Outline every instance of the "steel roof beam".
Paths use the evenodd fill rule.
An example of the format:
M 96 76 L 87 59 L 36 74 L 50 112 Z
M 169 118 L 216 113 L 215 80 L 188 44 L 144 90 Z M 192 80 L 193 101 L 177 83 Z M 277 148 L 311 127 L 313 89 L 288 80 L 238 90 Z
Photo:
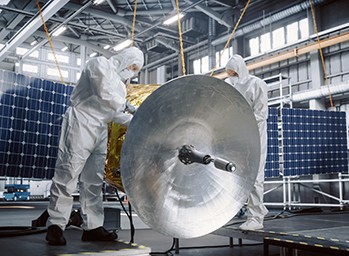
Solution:
M 0 52 L 0 61 L 3 61 L 10 53 L 12 51 L 18 46 L 24 42 L 28 37 L 32 36 L 32 35 L 38 28 L 42 26 L 42 23 L 41 18 L 39 12 L 37 12 L 35 16 L 21 29 L 14 35 Z M 42 8 L 42 12 L 43 16 L 46 21 L 50 18 L 70 0 L 66 0 L 54 1 L 54 0 L 49 2 Z
M 218 23 L 227 27 L 230 28 L 232 27 L 232 24 L 228 21 L 222 17 L 222 15 L 208 7 L 203 4 L 199 4 L 195 6 L 195 8 L 206 14 L 208 16 L 212 18 L 218 22 Z M 186 0 L 188 3 L 192 4 L 195 2 L 191 0 Z
M 13 19 L 1 30 L 0 35 L 0 41 L 2 41 L 11 31 L 13 29 L 26 17 L 24 16 L 26 15 L 20 14 Z M 25 10 L 29 10 L 27 9 L 32 8 L 35 6 L 35 2 L 31 1 L 30 3 L 25 6 L 21 7 Z
M 165 46 L 165 47 L 170 49 L 176 52 L 178 52 L 179 48 L 179 46 L 175 41 L 165 38 L 161 38 L 157 37 L 156 39 L 155 37 L 155 41 L 156 41 L 161 44 Z
M 85 11 L 93 16 L 98 17 L 105 19 L 108 19 L 115 22 L 120 23 L 128 27 L 132 27 L 132 22 L 130 22 L 130 20 L 120 16 L 121 15 L 116 15 L 111 13 L 107 13 L 102 11 L 91 8 L 89 8 L 85 10 Z M 78 10 L 82 7 L 78 4 L 70 3 L 66 5 L 69 9 Z M 135 28 L 136 31 L 140 31 L 143 29 L 138 25 L 136 25 Z
M 110 57 L 114 54 L 113 53 L 105 49 L 87 41 L 82 40 L 64 36 L 58 36 L 53 39 L 61 42 L 68 43 L 76 45 L 81 45 L 86 46 L 86 47 L 98 52 L 104 56 L 109 58 Z M 43 38 L 47 38 L 46 37 L 45 33 L 40 31 L 36 31 L 34 34 Z

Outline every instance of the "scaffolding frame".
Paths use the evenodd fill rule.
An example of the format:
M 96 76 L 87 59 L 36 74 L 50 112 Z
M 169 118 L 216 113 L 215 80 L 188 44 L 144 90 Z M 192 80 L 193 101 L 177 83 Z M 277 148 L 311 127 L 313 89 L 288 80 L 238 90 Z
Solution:
M 279 163 L 281 180 L 272 180 L 272 178 L 265 180 L 265 184 L 276 185 L 263 193 L 265 195 L 269 194 L 282 188 L 282 202 L 263 202 L 267 206 L 280 206 L 285 210 L 290 210 L 303 207 L 339 207 L 340 209 L 349 204 L 349 200 L 344 198 L 344 192 L 343 188 L 345 183 L 349 182 L 349 171 L 346 173 L 338 173 L 338 178 L 322 179 L 318 178 L 319 174 L 313 175 L 308 179 L 300 179 L 301 176 L 284 176 L 283 138 L 282 115 L 282 110 L 287 103 L 291 108 L 293 107 L 292 100 L 292 88 L 288 77 L 284 77 L 280 72 L 279 74 L 265 79 L 264 80 L 270 87 L 273 86 L 272 90 L 280 90 L 279 95 L 280 96 L 268 99 L 268 106 L 275 106 L 279 109 L 278 124 L 279 152 Z M 336 203 L 320 203 L 316 202 L 312 203 L 306 203 L 302 201 L 300 189 L 301 187 L 305 189 L 316 193 L 326 198 L 332 199 Z M 322 191 L 320 185 L 322 183 L 338 183 L 338 196 L 333 195 Z M 288 88 L 288 94 L 283 94 L 283 88 Z M 287 79 L 288 81 L 287 86 L 282 82 Z M 311 186 L 305 184 L 307 184 L 314 184 Z

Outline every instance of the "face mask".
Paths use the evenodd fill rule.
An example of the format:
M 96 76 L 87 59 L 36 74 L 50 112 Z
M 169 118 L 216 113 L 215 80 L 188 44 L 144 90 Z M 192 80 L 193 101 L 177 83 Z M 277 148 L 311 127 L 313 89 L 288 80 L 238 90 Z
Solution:
M 123 81 L 127 81 L 126 80 L 131 78 L 135 75 L 134 72 L 133 72 L 127 68 L 123 69 L 122 71 L 120 71 L 119 75 Z
M 235 76 L 231 77 L 230 78 L 230 82 L 234 85 L 238 83 L 239 79 L 239 77 Z

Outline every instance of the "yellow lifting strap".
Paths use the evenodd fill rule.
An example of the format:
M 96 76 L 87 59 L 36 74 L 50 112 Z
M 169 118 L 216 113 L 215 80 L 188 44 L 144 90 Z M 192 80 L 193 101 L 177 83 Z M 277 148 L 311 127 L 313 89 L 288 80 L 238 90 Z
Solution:
M 137 5 L 137 1 L 139 0 L 135 0 L 134 3 L 134 7 L 133 20 L 132 24 L 131 37 L 131 45 L 130 45 L 132 48 L 134 41 L 134 35 L 135 27 L 136 17 Z
M 183 42 L 182 35 L 181 25 L 180 18 L 180 13 L 179 4 L 178 0 L 176 0 L 176 2 L 177 18 L 179 35 L 180 47 L 181 60 L 182 66 L 182 71 L 183 75 L 186 75 L 185 61 L 184 56 Z
M 320 39 L 318 34 L 318 30 L 316 22 L 315 14 L 313 5 L 312 0 L 310 0 L 310 4 L 313 21 L 315 30 L 317 37 L 317 41 L 320 55 L 321 59 L 322 66 L 325 80 L 325 85 L 326 85 L 328 89 L 328 93 L 331 107 L 333 110 L 334 106 L 328 82 L 328 78 L 326 70 L 325 62 Z
M 61 81 L 63 84 L 65 83 L 59 66 L 58 61 L 56 57 L 52 42 L 43 16 L 41 8 L 39 2 L 39 0 L 36 0 L 36 4 L 38 8 L 38 10 L 40 14 L 41 19 L 44 27 L 45 33 L 49 43 L 56 65 L 59 72 L 60 77 Z
M 233 30 L 222 52 L 220 53 L 219 58 L 216 62 L 216 64 L 212 70 L 210 74 L 210 76 L 213 76 L 214 73 L 217 68 L 219 61 L 219 60 L 228 46 L 237 28 L 245 13 L 249 5 L 251 0 L 248 0 L 236 24 L 235 25 Z

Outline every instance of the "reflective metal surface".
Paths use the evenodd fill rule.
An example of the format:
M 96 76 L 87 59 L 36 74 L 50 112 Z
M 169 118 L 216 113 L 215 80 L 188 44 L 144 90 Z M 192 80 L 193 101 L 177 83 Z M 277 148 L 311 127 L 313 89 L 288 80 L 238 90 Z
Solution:
M 241 94 L 231 86 L 223 81 L 212 77 L 197 75 L 193 75 L 172 80 L 162 86 L 150 95 L 142 104 L 136 113 L 127 131 L 121 154 L 121 173 L 123 185 L 131 203 L 141 219 L 153 229 L 168 236 L 180 238 L 192 238 L 207 234 L 219 228 L 229 221 L 242 207 L 252 189 L 257 173 L 260 155 L 260 148 L 258 128 L 252 110 Z M 233 162 L 236 166 L 236 170 L 232 173 L 219 170 L 212 165 L 204 165 L 197 163 L 186 165 L 180 162 L 177 150 L 184 145 L 192 145 L 199 151 Z

